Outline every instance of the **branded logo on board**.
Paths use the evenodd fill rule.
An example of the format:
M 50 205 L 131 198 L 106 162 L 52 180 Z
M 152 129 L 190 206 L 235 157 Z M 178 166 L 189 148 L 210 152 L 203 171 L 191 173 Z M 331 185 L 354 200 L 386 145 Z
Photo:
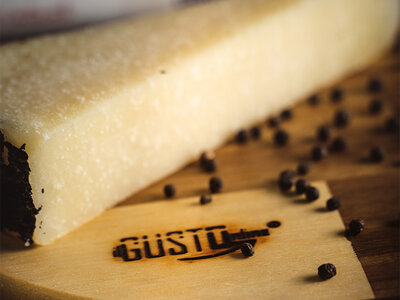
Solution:
M 236 232 L 229 232 L 229 228 L 224 225 L 194 228 L 183 230 L 171 231 L 164 234 L 157 233 L 154 237 L 144 235 L 140 237 L 137 236 L 127 237 L 120 239 L 121 244 L 113 249 L 113 256 L 119 258 L 126 262 L 133 261 L 137 261 L 143 258 L 157 258 L 167 256 L 181 256 L 176 259 L 183 261 L 206 259 L 220 256 L 237 251 L 242 243 L 251 243 L 254 247 L 258 238 L 269 236 L 271 228 L 277 228 L 282 224 L 278 221 L 271 221 L 266 224 L 266 227 L 260 229 L 252 230 L 241 229 Z M 217 238 L 218 234 L 221 238 Z

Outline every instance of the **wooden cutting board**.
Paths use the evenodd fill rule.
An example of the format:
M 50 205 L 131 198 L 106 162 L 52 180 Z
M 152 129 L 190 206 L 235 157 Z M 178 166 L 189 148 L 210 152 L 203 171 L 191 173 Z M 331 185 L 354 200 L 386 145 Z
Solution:
M 344 291 L 355 297 L 373 297 L 360 267 L 346 239 L 341 235 L 331 233 L 344 230 L 337 213 L 324 213 L 322 202 L 300 205 L 288 198 L 262 201 L 273 193 L 279 171 L 288 168 L 295 169 L 299 161 L 308 160 L 311 147 L 318 144 L 315 138 L 316 127 L 322 124 L 331 124 L 335 111 L 340 108 L 348 109 L 353 114 L 349 127 L 333 130 L 333 136 L 344 136 L 349 142 L 347 151 L 340 154 L 330 154 L 325 160 L 313 164 L 308 180 L 326 180 L 332 193 L 342 198 L 341 218 L 346 224 L 353 218 L 363 218 L 366 223 L 366 231 L 350 241 L 362 265 L 376 298 L 399 296 L 399 190 L 400 174 L 399 135 L 384 133 L 383 126 L 385 118 L 399 111 L 399 54 L 389 53 L 368 69 L 356 74 L 337 84 L 346 94 L 342 102 L 332 103 L 329 99 L 330 86 L 318 92 L 321 98 L 320 106 L 311 106 L 304 101 L 295 107 L 293 120 L 285 122 L 281 126 L 291 134 L 290 146 L 280 148 L 273 145 L 272 138 L 274 130 L 264 126 L 261 140 L 242 145 L 230 142 L 217 151 L 218 171 L 214 174 L 224 179 L 224 192 L 210 206 L 200 207 L 197 203 L 199 194 L 206 191 L 210 174 L 204 173 L 198 163 L 194 163 L 165 179 L 136 194 L 105 214 L 49 246 L 22 249 L 7 237 L 2 236 L 0 257 L 2 293 L 5 299 L 12 292 L 25 294 L 25 298 L 35 298 L 46 293 L 59 298 L 76 295 L 109 298 L 126 295 L 136 298 L 166 298 L 171 295 L 188 298 L 198 296 L 206 299 L 211 289 L 229 298 L 244 296 L 264 298 L 271 296 L 290 298 L 303 295 L 307 298 L 328 295 Z M 231 253 L 215 258 L 196 261 L 180 261 L 170 254 L 163 257 L 126 262 L 121 256 L 113 257 L 113 251 L 122 244 L 119 239 L 137 234 L 144 235 L 165 234 L 173 230 L 186 230 L 193 226 L 209 227 L 224 224 L 229 233 L 236 232 L 243 227 L 250 230 L 269 229 L 270 235 L 257 240 L 255 257 L 242 259 L 239 252 Z M 244 194 L 230 194 L 256 188 L 259 195 L 249 202 L 259 200 L 267 206 L 246 215 L 246 206 L 234 220 L 215 209 L 224 202 L 228 211 L 237 206 L 228 206 L 229 198 Z M 336 263 L 339 275 L 326 282 L 317 281 L 315 275 L 317 265 L 327 262 Z M 376 145 L 383 146 L 388 154 L 382 163 L 376 164 L 367 161 L 369 149 Z M 164 201 L 162 191 L 165 183 L 173 183 L 177 188 L 179 197 L 188 199 Z M 382 79 L 385 88 L 377 94 L 368 93 L 365 87 L 371 76 Z M 384 102 L 383 112 L 375 117 L 368 114 L 368 104 L 375 96 Z M 283 224 L 278 228 L 267 228 L 267 220 L 279 219 Z M 183 214 L 172 219 L 174 206 Z M 204 215 L 204 223 L 193 217 L 197 213 Z M 340 246 L 340 257 L 336 260 L 336 246 Z M 138 212 L 142 209 L 147 212 L 144 220 Z M 304 214 L 307 218 L 296 218 L 295 214 Z M 228 219 L 219 219 L 218 214 L 224 215 Z M 215 253 L 211 251 L 202 253 L 207 255 Z M 190 214 L 183 213 L 184 207 Z M 141 219 L 140 227 L 136 222 Z M 141 205 L 153 201 L 157 202 Z
M 362 268 L 349 242 L 344 236 L 344 227 L 338 211 L 328 212 L 325 207 L 326 200 L 331 196 L 326 183 L 314 183 L 321 193 L 321 198 L 308 204 L 304 196 L 282 194 L 275 185 L 261 189 L 215 195 L 212 204 L 200 205 L 198 197 L 119 207 L 110 210 L 86 225 L 48 246 L 18 251 L 5 248 L 0 252 L 2 276 L 6 298 L 17 295 L 23 298 L 47 296 L 61 298 L 76 296 L 103 299 L 284 299 L 292 298 L 305 299 L 364 299 L 373 297 L 372 291 Z M 324 263 L 334 263 L 338 273 L 334 278 L 324 281 L 317 277 L 317 267 Z M 244 241 L 253 244 L 255 249 L 255 255 L 246 259 L 238 248 Z
M 288 168 L 295 169 L 300 161 L 309 160 L 311 147 L 318 144 L 315 137 L 316 128 L 323 124 L 330 124 L 337 109 L 348 109 L 352 115 L 350 126 L 340 129 L 333 129 L 332 135 L 345 137 L 348 142 L 348 150 L 339 154 L 329 154 L 327 158 L 320 162 L 312 164 L 312 169 L 307 178 L 311 180 L 326 180 L 331 188 L 332 193 L 342 198 L 342 207 L 339 211 L 346 225 L 354 218 L 364 218 L 368 228 L 363 234 L 351 240 L 354 249 L 361 262 L 370 283 L 377 298 L 400 297 L 399 223 L 400 211 L 400 144 L 399 133 L 385 133 L 384 124 L 386 117 L 400 114 L 400 52 L 389 52 L 369 67 L 331 86 L 316 92 L 321 98 L 321 105 L 313 106 L 309 105 L 306 99 L 293 108 L 293 119 L 282 123 L 281 127 L 287 130 L 291 135 L 290 145 L 282 148 L 275 146 L 272 141 L 274 129 L 264 125 L 262 139 L 258 141 L 252 141 L 245 145 L 238 145 L 232 141 L 216 152 L 219 169 L 215 174 L 223 178 L 225 186 L 224 191 L 229 192 L 262 187 L 276 182 L 279 172 Z M 158 200 L 162 198 L 162 189 L 165 184 L 172 183 L 176 185 L 179 197 L 188 197 L 197 195 L 207 190 L 208 179 L 212 175 L 202 172 L 198 163 L 193 163 L 182 170 L 127 199 L 122 205 Z M 387 154 L 384 161 L 380 163 L 372 163 L 367 159 L 372 146 L 382 146 Z M 373 98 L 382 99 L 384 106 L 382 113 L 375 116 L 368 114 L 368 105 Z M 383 84 L 383 90 L 377 93 L 369 93 L 365 88 L 371 78 L 379 78 Z M 345 96 L 341 102 L 333 103 L 328 95 L 335 86 L 345 90 Z

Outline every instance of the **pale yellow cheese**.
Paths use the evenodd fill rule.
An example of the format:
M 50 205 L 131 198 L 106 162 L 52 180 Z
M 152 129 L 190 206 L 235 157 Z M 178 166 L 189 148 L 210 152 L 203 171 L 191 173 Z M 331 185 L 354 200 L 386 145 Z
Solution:
M 390 46 L 398 25 L 399 2 L 395 0 L 320 0 L 246 1 L 233 0 L 212 2 L 198 6 L 65 34 L 44 37 L 21 43 L 10 44 L 0 48 L 0 126 L 7 139 L 18 147 L 25 143 L 31 170 L 30 179 L 35 207 L 42 207 L 37 217 L 33 240 L 39 244 L 47 244 L 97 215 L 137 190 L 174 171 L 199 155 L 200 151 L 218 146 L 231 134 L 242 127 L 258 121 L 345 74 L 363 67 Z

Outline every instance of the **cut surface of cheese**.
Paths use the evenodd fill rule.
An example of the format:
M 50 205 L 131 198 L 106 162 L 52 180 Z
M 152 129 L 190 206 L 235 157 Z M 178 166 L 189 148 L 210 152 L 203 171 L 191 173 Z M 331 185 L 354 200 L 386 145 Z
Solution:
M 245 1 L 233 0 L 211 2 L 197 6 L 140 18 L 2 46 L 0 50 L 0 125 L 6 142 L 2 147 L 2 165 L 12 168 L 6 173 L 18 178 L 24 158 L 26 163 L 22 169 L 30 173 L 25 183 L 22 203 L 34 204 L 26 218 L 18 215 L 23 210 L 7 204 L 11 195 L 17 197 L 21 186 L 9 184 L 1 199 L 6 214 L 22 222 L 32 215 L 28 233 L 18 232 L 28 243 L 31 239 L 38 244 L 48 244 L 138 190 L 181 167 L 207 149 L 217 147 L 238 129 L 260 120 L 346 74 L 364 67 L 391 45 L 398 25 L 399 2 L 395 0 L 348 0 L 326 1 L 296 0 L 272 1 L 255 0 Z M 18 233 L 17 227 L 3 222 L 2 227 Z

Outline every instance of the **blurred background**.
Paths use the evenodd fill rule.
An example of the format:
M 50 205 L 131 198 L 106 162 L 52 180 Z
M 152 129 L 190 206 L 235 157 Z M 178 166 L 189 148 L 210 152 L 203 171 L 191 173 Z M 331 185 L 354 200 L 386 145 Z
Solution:
M 155 11 L 169 9 L 179 6 L 208 1 L 206 0 L 106 0 L 0 0 L 0 40 L 3 42 L 28 37 L 45 33 L 71 29 L 92 24 Z

